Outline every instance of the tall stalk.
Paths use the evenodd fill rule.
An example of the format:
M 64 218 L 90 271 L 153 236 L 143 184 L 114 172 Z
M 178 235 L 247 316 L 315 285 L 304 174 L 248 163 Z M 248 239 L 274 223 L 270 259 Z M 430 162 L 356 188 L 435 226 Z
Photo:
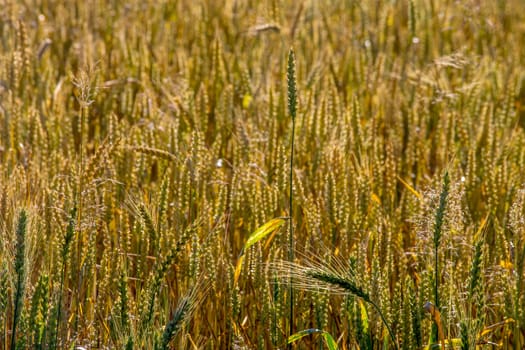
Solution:
M 293 219 L 293 168 L 294 148 L 295 128 L 295 124 L 297 105 L 297 97 L 295 65 L 295 57 L 293 49 L 290 49 L 288 57 L 287 71 L 288 93 L 288 105 L 289 113 L 292 119 L 292 128 L 290 152 L 289 188 L 289 236 L 288 261 L 292 263 L 294 259 L 294 242 Z M 290 277 L 289 286 L 289 297 L 290 301 L 289 316 L 289 336 L 294 334 L 294 303 L 293 282 Z M 292 345 L 288 343 L 288 348 L 291 349 Z

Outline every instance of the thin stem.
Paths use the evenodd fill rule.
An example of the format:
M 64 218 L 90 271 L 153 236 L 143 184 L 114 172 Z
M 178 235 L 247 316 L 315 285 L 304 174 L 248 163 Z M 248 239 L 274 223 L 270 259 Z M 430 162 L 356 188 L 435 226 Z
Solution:
M 439 272 L 438 268 L 439 268 L 438 246 L 435 246 L 435 280 L 434 289 L 435 303 L 437 308 L 439 309 L 440 304 L 439 299 L 439 290 L 438 292 L 439 286 Z
M 77 228 L 78 237 L 77 244 L 77 253 L 76 262 L 78 265 L 82 261 L 81 254 L 82 256 L 83 235 L 81 222 L 83 211 L 83 197 L 84 175 L 83 173 L 85 168 L 84 147 L 84 142 L 85 132 L 84 127 L 88 112 L 88 103 L 81 104 L 80 117 L 80 144 L 79 148 L 80 154 L 80 161 L 79 166 L 81 167 L 78 172 L 79 179 L 77 193 L 78 199 L 77 201 L 78 205 Z M 77 276 L 77 293 L 75 293 L 77 300 L 77 308 L 81 306 L 80 292 L 81 288 L 81 274 L 82 269 L 80 265 L 77 266 L 78 271 Z M 78 330 L 78 318 L 79 312 L 75 312 L 74 327 L 76 333 Z
M 289 182 L 289 213 L 290 217 L 289 224 L 289 241 L 288 260 L 293 263 L 294 259 L 294 243 L 293 222 L 292 217 L 293 219 L 293 169 L 294 147 L 295 121 L 295 117 L 292 120 L 292 128 L 291 151 L 290 161 Z M 290 301 L 290 314 L 289 335 L 294 334 L 294 304 L 293 281 L 290 277 L 289 289 Z M 291 344 L 289 344 L 289 348 L 291 348 Z
M 398 350 L 397 342 L 396 341 L 393 331 L 389 325 L 383 314 L 380 309 L 376 303 L 369 299 L 365 301 L 367 301 L 374 307 L 380 316 L 384 324 L 387 328 L 389 334 L 396 350 Z

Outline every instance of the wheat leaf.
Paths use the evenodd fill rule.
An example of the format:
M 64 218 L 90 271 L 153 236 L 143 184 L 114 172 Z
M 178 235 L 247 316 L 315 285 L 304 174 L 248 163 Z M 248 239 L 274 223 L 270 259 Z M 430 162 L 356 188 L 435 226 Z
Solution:
M 293 343 L 308 335 L 315 334 L 321 334 L 323 337 L 327 345 L 329 350 L 337 350 L 337 344 L 333 337 L 327 332 L 319 329 L 311 328 L 312 329 L 308 329 L 297 332 L 288 337 L 287 342 L 289 344 Z
M 286 220 L 282 218 L 274 218 L 261 226 L 254 231 L 250 236 L 246 242 L 243 249 L 243 253 L 252 246 L 259 241 L 268 235 L 276 230 L 286 222 Z
M 244 258 L 244 253 L 252 246 L 271 233 L 274 232 L 287 221 L 283 218 L 274 218 L 261 226 L 254 231 L 249 237 L 239 255 L 234 274 L 234 280 L 236 284 L 241 272 L 242 265 Z

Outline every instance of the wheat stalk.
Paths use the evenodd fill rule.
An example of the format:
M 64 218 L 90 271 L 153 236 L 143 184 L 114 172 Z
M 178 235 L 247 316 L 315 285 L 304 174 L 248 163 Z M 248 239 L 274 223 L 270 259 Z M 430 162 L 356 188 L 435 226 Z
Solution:
M 296 71 L 295 60 L 295 55 L 293 49 L 290 49 L 288 56 L 287 72 L 288 90 L 288 107 L 292 122 L 292 128 L 290 150 L 289 186 L 289 236 L 288 259 L 289 262 L 293 262 L 294 258 L 294 240 L 293 217 L 293 168 L 294 150 L 295 128 L 297 105 Z M 289 336 L 294 334 L 294 304 L 293 281 L 291 280 L 289 284 L 289 296 L 290 300 L 289 319 Z M 291 349 L 292 344 L 289 344 L 287 348 Z

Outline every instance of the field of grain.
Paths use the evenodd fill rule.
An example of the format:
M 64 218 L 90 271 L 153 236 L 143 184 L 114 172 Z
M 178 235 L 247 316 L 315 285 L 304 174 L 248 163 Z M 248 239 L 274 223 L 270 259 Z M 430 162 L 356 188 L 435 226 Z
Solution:
M 160 0 L 156 1 L 5 0 L 0 3 L 0 349 L 410 349 L 525 349 L 525 3 L 521 0 L 298 0 Z

